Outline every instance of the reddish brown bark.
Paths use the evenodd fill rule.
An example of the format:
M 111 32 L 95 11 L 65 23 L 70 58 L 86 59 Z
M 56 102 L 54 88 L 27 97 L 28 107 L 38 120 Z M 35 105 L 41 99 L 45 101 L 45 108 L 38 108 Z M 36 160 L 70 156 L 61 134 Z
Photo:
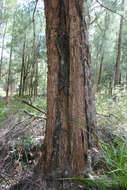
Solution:
M 43 149 L 43 155 L 42 160 L 43 164 L 43 173 L 52 175 L 52 171 L 57 174 L 60 172 L 63 176 L 76 175 L 81 174 L 87 163 L 87 158 L 88 148 L 92 142 L 92 135 L 96 124 L 95 115 L 95 107 L 93 102 L 92 81 L 90 67 L 90 58 L 86 24 L 84 18 L 83 11 L 84 9 L 83 4 L 83 0 L 72 0 L 71 2 L 66 0 L 62 1 L 52 0 L 45 0 L 46 28 L 47 57 L 48 59 L 48 84 L 47 97 L 48 95 L 47 104 L 47 115 L 46 134 Z

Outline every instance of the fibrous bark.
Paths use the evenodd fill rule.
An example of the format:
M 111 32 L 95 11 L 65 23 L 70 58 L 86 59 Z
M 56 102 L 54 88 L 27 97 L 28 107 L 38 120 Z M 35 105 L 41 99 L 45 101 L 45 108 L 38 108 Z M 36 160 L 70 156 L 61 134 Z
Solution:
M 86 24 L 84 18 L 83 11 L 84 9 L 83 4 L 83 0 L 71 0 L 71 2 L 66 0 L 61 1 L 53 0 L 45 0 L 46 28 L 47 57 L 48 59 L 48 68 L 47 111 L 47 115 L 46 134 L 43 148 L 42 165 L 44 174 L 60 173 L 64 176 L 78 175 L 82 173 L 87 163 L 87 159 L 88 149 L 93 142 L 93 135 L 96 124 L 95 113 L 95 108 L 93 100 L 92 85 L 92 81 L 90 67 L 90 57 Z

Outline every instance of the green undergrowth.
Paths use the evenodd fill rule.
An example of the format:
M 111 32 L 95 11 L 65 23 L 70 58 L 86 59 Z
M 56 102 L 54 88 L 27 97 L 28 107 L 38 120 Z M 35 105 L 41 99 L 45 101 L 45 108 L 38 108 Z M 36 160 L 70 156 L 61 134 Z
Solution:
M 61 180 L 66 180 L 75 181 L 78 185 L 79 181 L 81 184 L 76 187 L 69 189 L 72 190 L 127 190 L 127 133 L 127 86 L 119 86 L 111 90 L 113 91 L 110 94 L 108 89 L 104 89 L 96 94 L 96 104 L 98 129 L 103 133 L 98 133 L 99 145 L 99 149 L 101 153 L 101 157 L 99 158 L 98 162 L 100 166 L 93 171 L 88 178 L 77 177 L 60 179 Z
M 117 190 L 118 189 L 123 190 L 121 189 L 127 190 L 127 133 L 127 86 L 119 86 L 112 89 L 112 94 L 109 94 L 109 90 L 105 89 L 104 89 L 96 95 L 96 105 L 97 113 L 98 129 L 105 131 L 107 130 L 106 134 L 102 135 L 104 137 L 98 136 L 99 140 L 99 147 L 102 153 L 101 164 L 102 162 L 102 167 L 100 171 L 95 171 L 96 177 L 89 181 L 92 183 L 96 183 L 97 187 L 92 189 L 105 190 L 109 190 L 107 189 L 113 190 L 113 189 Z
M 103 154 L 103 158 L 101 160 L 103 163 L 104 168 L 102 168 L 102 170 L 94 172 L 89 178 L 75 177 L 71 178 L 67 178 L 59 179 L 60 180 L 68 180 L 78 182 L 80 182 L 80 188 L 76 188 L 76 190 L 127 190 L 127 139 L 125 139 L 121 137 L 117 138 L 114 138 L 114 139 L 110 144 L 106 143 L 103 142 L 105 141 L 100 141 L 100 149 L 101 149 Z M 74 190 L 73 188 L 69 190 Z
M 42 115 L 42 113 L 31 107 L 23 103 L 21 100 L 24 99 L 31 104 L 31 103 L 35 106 L 45 111 L 46 111 L 46 97 L 37 97 L 36 99 L 32 98 L 31 98 L 28 96 L 23 97 L 21 98 L 17 96 L 13 96 L 13 98 L 12 96 L 9 103 L 6 107 L 5 103 L 5 99 L 4 98 L 0 98 L 0 121 L 4 120 L 5 119 L 12 114 L 16 114 L 19 111 L 26 111 L 32 114 L 37 115 Z
M 98 135 L 99 141 L 99 148 L 101 152 L 102 156 L 101 156 L 100 160 L 97 161 L 101 163 L 101 168 L 97 168 L 93 172 L 89 178 L 83 178 L 79 177 L 60 179 L 58 180 L 68 180 L 78 182 L 77 185 L 80 181 L 81 185 L 82 186 L 73 188 L 70 190 L 80 190 L 78 189 L 86 190 L 84 189 L 91 190 L 127 190 L 127 86 L 120 86 L 112 89 L 112 94 L 109 94 L 109 89 L 104 89 L 96 94 L 96 104 L 98 129 L 104 131 L 103 138 L 100 134 Z M 5 108 L 4 101 L 0 99 L 0 115 L 7 113 L 14 111 L 17 112 L 17 110 L 25 110 L 32 113 L 36 115 L 41 113 L 30 107 L 21 102 L 19 98 L 15 96 L 11 99 L 11 103 Z M 32 104 L 40 108 L 41 109 L 46 110 L 46 100 L 42 98 L 39 98 L 35 100 L 33 99 L 31 100 Z M 30 102 L 29 97 L 24 97 L 28 102 Z M 105 135 L 105 130 L 107 132 Z
M 91 180 L 90 178 L 90 183 L 98 185 L 97 186 L 97 187 L 92 189 L 105 190 L 109 190 L 107 189 L 113 190 L 113 189 L 117 190 L 118 189 L 123 190 L 121 189 L 127 190 L 127 133 L 127 86 L 119 86 L 112 89 L 112 94 L 109 93 L 109 90 L 105 89 L 104 89 L 96 95 L 96 104 L 97 114 L 98 128 L 102 130 L 102 131 L 107 129 L 108 133 L 106 133 L 104 137 L 98 136 L 99 140 L 99 147 L 102 153 L 102 157 L 101 160 L 103 168 L 99 171 L 95 171 L 96 174 L 97 172 L 97 176 Z M 106 136 L 108 134 L 108 138 Z M 93 188 L 89 188 L 87 189 L 91 189 Z
M 100 92 L 96 94 L 96 104 L 97 114 L 98 126 L 102 127 L 105 126 L 110 126 L 115 129 L 121 125 L 127 123 L 127 86 L 119 86 L 112 89 L 112 94 L 113 95 L 109 94 L 109 90 L 105 89 L 104 89 Z
M 0 120 L 4 119 L 6 116 L 6 110 L 3 98 L 0 98 Z

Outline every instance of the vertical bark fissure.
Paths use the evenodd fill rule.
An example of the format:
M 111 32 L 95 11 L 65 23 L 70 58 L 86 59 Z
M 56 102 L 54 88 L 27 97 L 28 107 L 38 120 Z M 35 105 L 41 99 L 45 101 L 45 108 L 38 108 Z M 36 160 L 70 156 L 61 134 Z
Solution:
M 90 66 L 90 55 L 89 51 L 88 36 L 87 25 L 84 18 L 84 15 L 82 15 L 81 7 L 80 6 L 84 7 L 82 6 L 84 5 L 78 5 L 77 7 L 77 11 L 80 19 L 81 37 L 82 46 L 81 50 L 82 54 L 81 59 L 83 71 L 84 79 L 84 99 L 85 103 L 84 107 L 85 115 L 85 119 L 86 123 L 84 123 L 84 128 L 86 129 L 87 137 L 88 148 L 91 148 L 92 142 L 91 136 L 93 132 L 93 127 L 95 127 L 96 123 L 95 125 L 96 120 L 95 122 L 92 112 L 94 110 L 90 109 L 93 107 L 94 109 L 94 105 L 91 104 L 91 98 L 93 97 L 92 90 L 92 85 L 91 81 L 92 81 Z M 86 159 L 86 156 L 85 157 Z
M 84 32 L 83 27 L 83 1 L 81 0 L 82 1 L 73 0 L 70 4 L 70 17 L 71 15 L 70 22 L 70 91 L 69 89 L 70 95 L 70 103 L 69 101 L 70 109 L 70 117 L 69 119 L 71 120 L 69 128 L 70 128 L 71 132 L 70 136 L 71 152 L 70 158 L 72 171 L 75 173 L 81 173 L 86 164 L 86 160 L 88 147 L 86 132 L 86 124 L 85 101 L 84 96 L 85 98 L 84 89 L 84 77 L 82 61 L 83 57 L 82 51 L 84 40 L 81 35 L 86 35 L 82 32 Z
M 59 56 L 59 62 L 58 81 L 58 92 L 56 114 L 56 125 L 53 136 L 53 146 L 54 152 L 56 159 L 56 166 L 58 167 L 60 163 L 59 162 L 61 157 L 59 154 L 61 148 L 62 144 L 58 143 L 62 140 L 59 139 L 62 138 L 63 133 L 67 133 L 68 135 L 68 127 L 67 129 L 68 123 L 68 109 L 69 105 L 68 101 L 69 93 L 69 40 L 67 28 L 66 17 L 66 12 L 64 2 L 61 1 L 59 4 L 59 16 L 58 14 L 59 19 L 57 35 L 56 44 Z M 65 111 L 65 115 L 62 116 L 61 113 L 64 112 Z M 66 124 L 63 123 L 64 118 Z M 65 108 L 64 107 L 63 103 L 64 105 L 65 103 Z M 65 126 L 62 125 L 66 125 L 66 129 Z M 63 110 L 63 109 L 66 109 L 64 111 Z
M 67 174 L 65 175 L 77 174 L 75 175 L 81 174 L 86 164 L 87 153 L 88 149 L 88 142 L 90 138 L 87 133 L 87 128 L 91 129 L 91 125 L 93 125 L 91 117 L 93 116 L 91 112 L 93 111 L 92 88 L 91 80 L 89 48 L 86 31 L 87 31 L 86 25 L 84 26 L 83 4 L 83 0 L 78 1 L 76 0 L 69 1 L 65 0 L 61 1 L 53 0 L 45 0 L 46 26 L 46 41 L 47 45 L 48 67 L 48 86 L 47 95 L 48 93 L 47 115 L 48 115 L 46 127 L 46 135 L 43 148 L 43 160 L 44 162 L 43 171 L 47 174 L 58 169 L 60 169 L 62 175 Z M 66 170 L 66 173 L 62 172 Z
M 61 70 L 61 66 L 62 68 L 61 61 L 63 65 L 64 64 L 64 60 L 62 60 L 63 58 L 62 53 L 63 53 L 61 49 L 62 46 L 61 45 L 62 40 L 61 37 L 62 33 L 61 35 L 61 29 L 62 25 L 61 21 L 62 13 L 62 6 L 63 2 L 61 1 L 60 1 L 58 9 L 59 9 L 58 18 L 59 19 L 57 35 L 56 44 L 58 50 L 59 62 L 58 60 L 59 64 L 58 79 L 58 90 L 57 94 L 58 94 L 57 98 L 56 113 L 56 124 L 55 129 L 53 135 L 53 150 L 52 157 L 56 158 L 56 167 L 60 166 L 59 165 L 59 144 L 61 133 L 62 128 L 61 125 L 62 125 L 61 118 L 60 109 L 61 103 L 59 101 L 60 91 L 62 83 L 61 74 L 62 76 Z M 60 33 L 59 31 L 60 29 Z
M 84 29 L 86 29 L 85 22 L 83 17 L 81 8 L 82 8 L 84 7 L 80 7 L 84 5 L 79 5 L 79 2 L 76 0 L 75 0 L 76 4 L 77 13 L 79 17 L 80 26 L 81 32 L 80 36 L 81 40 L 81 55 L 80 60 L 82 64 L 83 73 L 84 77 L 83 76 L 84 80 L 84 89 L 85 90 L 87 84 L 86 82 L 87 78 L 85 77 L 87 77 L 86 68 L 85 68 L 88 63 L 89 58 L 86 56 L 88 56 L 88 52 L 86 52 L 86 42 L 85 43 L 86 38 Z M 86 115 L 83 116 L 85 116 L 84 129 L 85 131 L 86 129 L 87 139 L 87 144 L 89 149 L 89 122 L 87 114 L 87 109 L 86 98 L 86 94 L 85 94 L 86 92 L 84 91 L 84 100 L 85 102 L 84 107 L 84 111 Z M 81 130 L 82 139 L 82 143 L 84 144 L 84 140 L 85 138 L 83 133 Z M 84 155 L 84 159 L 86 162 L 87 155 L 87 151 Z M 84 47 L 85 49 L 83 49 Z
M 47 98 L 47 103 L 48 101 L 47 108 L 47 113 L 48 117 L 46 127 L 47 128 L 46 133 L 45 141 L 43 149 L 43 158 L 44 164 L 43 168 L 44 172 L 49 173 L 54 169 L 56 169 L 56 161 L 58 164 L 58 161 L 56 157 L 55 159 L 56 151 L 54 145 L 56 140 L 54 136 L 56 132 L 54 132 L 56 129 L 56 118 L 58 107 L 57 109 L 58 99 L 58 71 L 59 67 L 58 63 L 59 63 L 58 51 L 56 46 L 56 42 L 58 23 L 58 2 L 54 1 L 46 0 L 44 1 L 45 5 L 46 25 L 46 42 L 47 48 L 48 68 L 48 78 L 47 83 L 48 81 Z

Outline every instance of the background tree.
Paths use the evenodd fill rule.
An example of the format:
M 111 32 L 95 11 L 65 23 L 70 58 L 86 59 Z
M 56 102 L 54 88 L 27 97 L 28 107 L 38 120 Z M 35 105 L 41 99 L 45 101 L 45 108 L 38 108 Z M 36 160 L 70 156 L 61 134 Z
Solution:
M 114 79 L 115 66 L 116 62 L 117 52 L 117 45 L 116 45 L 118 40 L 119 26 L 118 21 L 121 17 L 123 14 L 124 23 L 123 28 L 127 27 L 125 26 L 124 26 L 126 22 L 126 13 L 122 8 L 122 1 L 99 1 L 95 0 L 97 1 L 92 1 L 92 5 L 89 2 L 89 10 L 91 10 L 90 15 L 94 18 L 95 18 L 97 14 L 97 19 L 92 25 L 91 24 L 89 29 L 90 37 L 91 50 L 92 56 L 91 55 L 92 61 L 92 65 L 94 84 L 94 89 L 96 89 L 98 76 L 99 66 L 98 62 L 99 64 L 98 57 L 101 61 L 100 54 L 100 49 L 103 39 L 104 27 L 105 19 L 105 12 L 108 12 L 109 16 L 109 19 L 106 25 L 106 33 L 104 45 L 104 50 L 103 69 L 101 77 L 100 89 L 105 86 L 109 86 L 108 82 L 109 83 L 113 83 Z M 125 69 L 122 69 L 126 67 L 125 54 L 122 53 L 123 51 L 123 43 L 126 38 L 124 35 L 124 39 L 121 45 L 121 55 L 125 58 L 121 60 L 122 81 L 122 84 L 125 80 Z M 125 1 L 124 8 L 127 6 Z M 87 1 L 90 2 L 91 2 L 91 1 Z
M 118 48 L 116 63 L 115 70 L 114 85 L 119 85 L 120 83 L 120 69 L 121 55 L 121 50 L 122 40 L 122 36 L 123 22 L 123 16 L 121 16 L 120 21 L 119 35 L 118 38 Z M 122 5 L 124 8 L 124 0 L 122 0 Z
M 3 20 L 1 26 L 2 29 L 0 35 L 0 72 L 1 76 L 0 81 L 0 89 L 2 96 L 8 91 L 10 92 L 8 95 L 12 92 L 12 93 L 16 93 L 19 91 L 20 96 L 28 95 L 32 96 L 36 96 L 39 94 L 46 94 L 46 77 L 47 73 L 46 72 L 47 68 L 46 63 L 46 59 L 45 36 L 45 28 L 44 30 L 45 23 L 44 12 L 40 1 L 37 5 L 35 0 L 27 3 L 25 1 L 19 2 L 18 1 L 6 0 L 4 3 L 2 11 L 2 16 Z M 12 51 L 13 53 L 11 58 L 12 62 L 11 67 L 11 76 L 8 83 L 8 71 L 9 56 L 11 47 L 11 43 L 13 23 L 14 13 L 15 15 L 15 25 L 13 35 L 13 44 Z M 37 29 L 33 34 L 33 28 Z M 25 48 L 23 51 L 24 44 L 25 40 Z M 34 19 L 32 18 L 34 13 Z M 9 83 L 9 88 L 7 89 Z M 35 40 L 34 38 L 35 35 Z

